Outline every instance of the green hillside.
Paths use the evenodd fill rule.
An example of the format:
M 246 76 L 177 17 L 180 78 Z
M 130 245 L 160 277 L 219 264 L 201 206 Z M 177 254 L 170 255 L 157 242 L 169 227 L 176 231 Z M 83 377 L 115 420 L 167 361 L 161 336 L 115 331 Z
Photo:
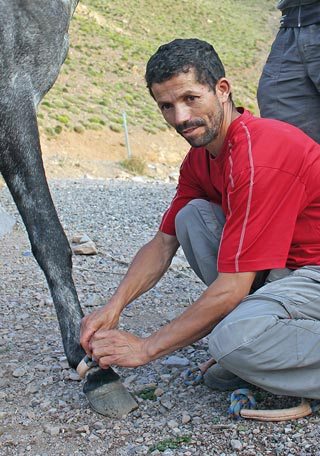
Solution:
M 245 105 L 253 110 L 256 109 L 255 99 L 256 89 L 260 71 L 276 30 L 278 13 L 275 8 L 275 0 L 199 0 L 195 2 L 184 0 L 171 1 L 165 0 L 131 0 L 125 3 L 121 0 L 81 0 L 71 24 L 70 37 L 70 51 L 57 82 L 41 104 L 38 115 L 41 132 L 50 137 L 54 137 L 64 130 L 73 130 L 80 133 L 85 130 L 110 129 L 120 131 L 122 127 L 122 112 L 126 111 L 130 128 L 141 128 L 152 133 L 167 128 L 145 88 L 143 77 L 147 59 L 163 43 L 178 37 L 197 37 L 209 41 L 217 50 L 226 66 L 227 74 L 233 84 L 236 103 Z

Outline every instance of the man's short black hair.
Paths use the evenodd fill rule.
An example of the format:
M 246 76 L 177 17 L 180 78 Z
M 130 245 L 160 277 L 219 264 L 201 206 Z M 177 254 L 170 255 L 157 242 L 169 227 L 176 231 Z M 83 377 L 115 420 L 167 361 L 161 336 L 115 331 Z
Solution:
M 157 51 L 149 60 L 147 64 L 145 78 L 148 89 L 153 97 L 151 87 L 153 83 L 161 83 L 181 73 L 186 73 L 192 68 L 194 69 L 197 82 L 202 84 L 206 84 L 215 91 L 215 87 L 218 80 L 225 76 L 225 72 L 224 67 L 218 55 L 212 45 L 204 41 L 194 38 L 190 39 L 177 39 L 161 46 Z

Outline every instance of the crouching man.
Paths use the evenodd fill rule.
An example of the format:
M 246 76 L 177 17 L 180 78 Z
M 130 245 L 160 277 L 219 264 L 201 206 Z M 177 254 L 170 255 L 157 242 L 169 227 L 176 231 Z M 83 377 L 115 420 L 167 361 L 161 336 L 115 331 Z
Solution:
M 103 368 L 110 365 L 132 367 L 140 366 L 187 345 L 209 334 L 209 349 L 217 364 L 211 367 L 205 376 L 206 383 L 213 388 L 235 388 L 245 381 L 276 394 L 320 398 L 320 146 L 294 126 L 276 120 L 256 118 L 243 108 L 236 108 L 232 100 L 230 82 L 226 78 L 222 63 L 211 44 L 195 39 L 184 39 L 163 45 L 149 60 L 146 71 L 147 87 L 166 120 L 192 146 L 182 164 L 176 193 L 162 220 L 159 230 L 151 241 L 140 249 L 115 293 L 104 307 L 84 318 L 82 325 L 81 342 L 86 352 L 94 357 Z M 121 312 L 127 305 L 156 284 L 166 271 L 180 244 L 191 266 L 207 287 L 201 296 L 177 318 L 148 337 L 142 338 L 116 329 Z

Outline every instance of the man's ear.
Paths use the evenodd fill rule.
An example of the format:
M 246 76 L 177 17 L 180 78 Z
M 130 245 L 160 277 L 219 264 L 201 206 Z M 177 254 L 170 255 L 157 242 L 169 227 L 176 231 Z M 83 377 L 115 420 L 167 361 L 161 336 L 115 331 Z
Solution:
M 220 101 L 223 103 L 227 102 L 231 93 L 231 85 L 229 81 L 225 78 L 220 78 L 217 82 L 215 88 L 216 94 Z

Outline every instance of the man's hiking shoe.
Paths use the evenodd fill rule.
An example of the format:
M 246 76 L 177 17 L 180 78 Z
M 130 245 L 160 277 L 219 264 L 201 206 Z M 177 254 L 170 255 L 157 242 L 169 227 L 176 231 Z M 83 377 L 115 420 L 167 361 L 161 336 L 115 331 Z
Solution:
M 232 373 L 223 368 L 217 364 L 213 364 L 205 373 L 203 377 L 204 383 L 209 388 L 214 390 L 225 391 L 234 390 L 240 388 L 247 388 L 252 386 L 244 380 Z

